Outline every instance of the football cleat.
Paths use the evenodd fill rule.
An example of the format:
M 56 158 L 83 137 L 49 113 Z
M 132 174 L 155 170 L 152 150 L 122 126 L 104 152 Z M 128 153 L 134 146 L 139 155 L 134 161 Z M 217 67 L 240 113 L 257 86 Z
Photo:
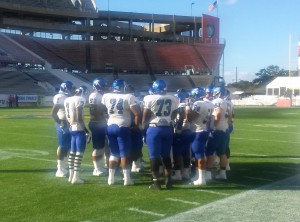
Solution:
M 132 179 L 128 178 L 126 179 L 124 179 L 124 186 L 127 186 L 134 185 L 134 181 Z
M 57 170 L 56 175 L 56 177 L 61 178 L 63 178 L 67 176 L 67 173 L 62 170 Z
M 190 169 L 188 168 L 184 168 L 182 172 L 182 179 L 187 180 L 191 179 L 190 178 Z
M 205 177 L 206 181 L 211 181 L 212 179 L 212 175 L 211 171 L 206 171 Z
M 141 158 L 137 159 L 137 160 L 132 162 L 132 165 L 131 172 L 139 172 L 143 170 L 144 168 L 141 161 Z
M 182 179 L 181 171 L 179 170 L 175 170 L 174 175 L 171 176 L 172 180 L 181 181 Z
M 166 189 L 171 189 L 174 187 L 172 186 L 173 184 L 172 185 L 171 175 L 168 175 L 170 176 L 165 177 L 165 183 Z
M 93 176 L 99 176 L 106 175 L 106 172 L 102 170 L 100 170 L 94 169 L 93 172 Z
M 227 179 L 226 172 L 225 170 L 222 170 L 219 172 L 220 173 L 216 175 L 215 178 L 216 179 L 222 180 L 226 180 Z
M 206 180 L 203 178 L 198 178 L 199 179 L 195 181 L 194 180 L 193 185 L 197 186 L 200 185 L 206 185 Z
M 108 180 L 108 185 L 113 185 L 114 183 L 114 176 L 109 175 Z
M 82 184 L 85 182 L 83 180 L 78 177 L 73 177 L 72 181 L 70 182 L 73 184 Z
M 149 189 L 157 190 L 160 190 L 161 188 L 161 187 L 157 179 L 153 179 L 153 185 L 152 183 L 149 187 Z

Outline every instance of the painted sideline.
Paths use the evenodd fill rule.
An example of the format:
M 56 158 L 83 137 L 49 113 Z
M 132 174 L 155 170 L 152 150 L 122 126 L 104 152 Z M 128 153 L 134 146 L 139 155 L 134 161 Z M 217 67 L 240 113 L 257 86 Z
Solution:
M 207 222 L 205 221 L 214 222 L 226 221 L 237 222 L 244 221 L 242 222 L 265 221 L 279 222 L 286 221 L 298 221 L 300 217 L 299 205 L 300 195 L 300 191 L 299 187 L 300 183 L 300 174 L 295 176 L 264 186 L 237 194 L 214 202 L 167 218 L 158 221 L 161 222 L 171 222 L 182 221 L 189 222 L 196 221 Z

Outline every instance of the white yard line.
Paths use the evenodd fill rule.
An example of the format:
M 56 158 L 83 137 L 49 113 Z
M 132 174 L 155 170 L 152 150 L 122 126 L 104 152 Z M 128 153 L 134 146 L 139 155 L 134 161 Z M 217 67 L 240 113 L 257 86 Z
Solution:
M 290 176 L 290 174 L 286 173 L 279 172 L 273 171 L 264 171 L 262 172 L 270 174 L 279 175 Z
M 261 141 L 270 142 L 285 143 L 296 144 L 300 144 L 300 142 L 289 141 L 281 140 L 276 140 L 260 139 L 252 139 L 246 138 L 236 137 L 232 136 L 231 139 L 241 140 L 256 141 Z
M 164 217 L 166 215 L 164 214 L 160 214 L 155 212 L 143 210 L 136 208 L 130 208 L 127 210 L 140 213 L 145 214 L 156 216 L 160 217 Z
M 241 153 L 234 153 L 236 152 L 232 153 L 232 155 L 240 155 L 251 156 L 264 157 L 268 157 L 268 155 L 255 154 Z
M 286 221 L 298 221 L 300 217 L 299 205 L 300 191 L 297 189 L 300 185 L 300 174 L 287 179 L 270 184 L 269 185 L 260 187 L 256 189 L 247 191 L 228 197 L 222 199 L 173 216 L 158 221 L 161 222 L 179 222 L 183 221 L 196 222 L 200 221 L 203 222 L 217 222 L 224 221 L 237 222 L 244 221 L 242 222 L 265 221 L 279 222 Z M 287 187 L 292 183 L 294 187 Z
M 300 134 L 299 132 L 294 131 L 290 132 L 292 131 L 285 132 L 287 131 L 277 131 L 261 130 L 254 130 L 242 129 L 238 129 L 238 131 L 242 131 L 253 132 L 270 133 L 274 133 L 285 134 L 296 134 L 296 135 Z
M 34 134 L 18 133 L 12 133 L 4 131 L 3 131 L 1 132 L 0 133 L 1 134 L 3 134 L 8 135 L 6 134 L 13 135 L 28 136 L 28 138 L 31 137 L 35 137 L 50 138 L 58 138 L 54 136 L 50 136 L 38 134 Z
M 199 205 L 199 203 L 197 202 L 192 202 L 179 199 L 173 198 L 166 198 L 166 200 L 173 201 L 174 202 L 178 202 L 186 204 Z
M 207 190 L 196 190 L 196 191 L 209 193 L 218 195 L 227 196 L 230 194 L 218 192 Z
M 14 157 L 18 157 L 28 159 L 36 160 L 43 161 L 52 162 L 56 163 L 58 161 L 54 160 L 45 159 L 39 158 L 25 156 L 17 155 Z M 83 163 L 80 165 L 84 166 L 88 166 L 89 167 L 94 166 L 91 164 L 83 164 Z
M 299 167 L 288 167 L 282 166 L 278 166 L 279 168 L 293 170 L 299 170 Z
M 273 182 L 273 180 L 263 178 L 259 178 L 255 177 L 244 176 L 244 178 L 247 178 L 257 180 L 264 181 Z

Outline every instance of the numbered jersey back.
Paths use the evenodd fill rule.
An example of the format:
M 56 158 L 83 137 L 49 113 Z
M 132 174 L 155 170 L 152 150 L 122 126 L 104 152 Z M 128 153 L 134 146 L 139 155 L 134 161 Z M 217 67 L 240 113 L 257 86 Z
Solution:
M 106 106 L 108 113 L 109 117 L 108 120 L 107 125 L 110 125 L 115 124 L 121 127 L 123 126 L 126 127 L 130 127 L 131 123 L 131 114 L 130 107 L 136 104 L 134 95 L 128 94 L 108 93 L 103 95 L 102 99 L 102 103 Z
M 149 95 L 144 98 L 144 108 L 149 109 L 151 112 L 150 124 L 157 124 L 158 126 L 163 125 L 170 125 L 171 121 L 171 116 L 174 111 L 178 109 L 179 104 L 179 100 L 177 97 L 170 95 Z

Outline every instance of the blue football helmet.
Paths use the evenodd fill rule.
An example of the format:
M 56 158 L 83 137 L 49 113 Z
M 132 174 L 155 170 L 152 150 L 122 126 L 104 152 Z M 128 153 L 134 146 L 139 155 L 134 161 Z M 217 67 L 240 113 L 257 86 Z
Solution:
M 197 87 L 193 89 L 192 88 L 191 95 L 195 100 L 199 100 L 205 97 L 205 90 L 201 87 Z
M 205 92 L 208 94 L 209 93 L 213 94 L 214 87 L 212 86 L 208 86 L 205 88 Z
M 83 85 L 79 87 L 75 90 L 75 92 L 76 94 L 84 97 L 87 98 L 89 94 L 89 91 L 87 87 Z
M 59 92 L 60 93 L 67 95 L 72 95 L 73 93 L 73 83 L 70 81 L 66 81 L 62 83 L 61 83 L 60 87 Z
M 178 97 L 180 102 L 184 102 L 184 101 L 187 97 L 187 93 L 182 92 L 178 92 L 174 95 L 177 97 Z
M 123 93 L 125 92 L 125 88 L 126 84 L 124 80 L 120 79 L 117 79 L 113 82 L 112 87 L 113 91 Z
M 104 89 L 106 85 L 106 81 L 102 78 L 99 77 L 97 78 L 93 81 L 93 89 L 99 91 L 103 90 Z
M 216 86 L 218 87 L 214 87 L 213 92 L 213 97 L 216 98 L 221 98 L 225 96 L 226 96 L 226 90 L 224 86 Z
M 133 86 L 130 84 L 126 84 L 124 90 L 125 93 L 128 93 L 133 94 L 135 90 Z
M 153 83 L 152 87 L 154 95 L 155 94 L 166 94 L 166 84 L 164 80 L 157 80 Z

